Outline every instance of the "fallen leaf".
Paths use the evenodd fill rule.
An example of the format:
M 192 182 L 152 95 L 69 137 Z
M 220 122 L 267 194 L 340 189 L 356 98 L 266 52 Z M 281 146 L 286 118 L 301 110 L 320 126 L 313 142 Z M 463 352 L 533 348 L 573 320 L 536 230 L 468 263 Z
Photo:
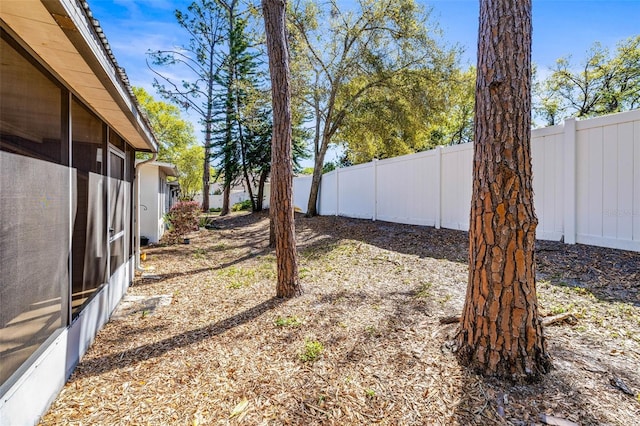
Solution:
M 232 411 L 229 417 L 232 418 L 238 416 L 244 412 L 248 406 L 249 402 L 245 397 L 241 402 L 236 405 Z

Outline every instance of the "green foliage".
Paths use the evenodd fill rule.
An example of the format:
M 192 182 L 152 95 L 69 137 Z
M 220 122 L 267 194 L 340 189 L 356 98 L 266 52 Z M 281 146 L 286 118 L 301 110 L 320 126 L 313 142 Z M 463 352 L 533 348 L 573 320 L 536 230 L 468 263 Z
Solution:
M 191 200 L 200 189 L 202 185 L 204 154 L 204 149 L 196 144 L 193 126 L 181 117 L 180 111 L 177 106 L 164 102 L 155 100 L 151 95 L 142 88 L 134 87 L 133 90 L 139 102 L 149 121 L 159 143 L 158 160 L 168 162 L 177 166 L 178 172 L 178 181 L 180 185 L 181 196 L 182 200 Z
M 389 82 L 402 80 L 398 76 L 416 70 L 440 69 L 442 64 L 448 64 L 453 53 L 444 51 L 431 36 L 427 28 L 428 13 L 413 0 L 385 1 L 363 0 L 351 8 L 340 9 L 335 3 L 321 3 L 306 1 L 295 3 L 289 13 L 290 46 L 292 61 L 291 67 L 293 94 L 297 104 L 306 105 L 307 114 L 312 118 L 315 131 L 313 149 L 316 163 L 323 164 L 329 144 L 348 138 L 355 141 L 356 128 L 366 128 L 365 120 L 358 121 L 359 114 L 363 112 L 371 113 L 366 117 L 371 123 L 375 114 L 367 97 L 373 99 L 377 103 L 384 98 L 383 88 L 397 89 Z M 310 214 L 314 214 L 315 200 L 309 200 Z M 343 127 L 349 119 L 353 130 L 348 131 Z M 383 119 L 377 118 L 381 122 L 392 116 L 391 112 Z M 314 170 L 317 175 L 322 170 Z
M 196 140 L 193 127 L 191 123 L 183 119 L 179 109 L 176 105 L 157 100 L 144 89 L 140 87 L 132 87 L 133 91 L 139 103 L 149 122 L 159 144 L 158 160 L 171 163 L 175 163 L 175 157 L 178 152 L 184 150 L 189 146 L 195 144 Z
M 218 1 L 213 2 L 201 0 L 192 2 L 185 11 L 175 10 L 175 17 L 181 28 L 188 34 L 189 40 L 187 44 L 165 50 L 148 51 L 150 66 L 155 75 L 154 86 L 160 95 L 187 110 L 198 117 L 203 127 L 204 139 L 204 153 L 201 164 L 202 174 L 203 207 L 206 211 L 209 207 L 209 194 L 211 149 L 213 140 L 215 110 L 213 106 L 215 102 L 214 88 L 216 84 L 215 78 L 222 65 L 220 50 L 223 39 L 221 35 L 224 22 L 224 10 Z M 184 76 L 180 81 L 172 76 L 176 75 Z M 157 70 L 166 69 L 164 73 Z
M 299 359 L 303 362 L 313 362 L 317 360 L 320 356 L 324 350 L 324 347 L 322 343 L 318 341 L 306 339 L 303 350 L 299 355 Z
M 302 321 L 296 316 L 291 316 L 283 317 L 279 316 L 275 319 L 274 324 L 279 327 L 296 327 L 301 325 Z
M 192 200 L 202 187 L 203 171 L 202 165 L 204 161 L 205 151 L 203 147 L 196 145 L 192 145 L 180 150 L 175 153 L 174 162 L 178 169 L 178 181 L 180 185 L 181 197 L 184 200 Z
M 232 206 L 232 211 L 244 211 L 249 210 L 252 208 L 252 204 L 251 200 L 244 200 L 244 201 L 236 203 Z
M 199 203 L 192 201 L 183 201 L 175 204 L 165 216 L 165 220 L 169 223 L 169 232 L 167 232 L 163 238 L 167 243 L 174 244 L 182 241 L 188 233 L 198 229 L 199 223 L 200 206 Z
M 226 286 L 231 289 L 239 289 L 243 287 L 247 287 L 252 285 L 255 279 L 256 271 L 252 269 L 245 269 L 234 266 L 229 267 L 219 271 L 218 274 L 222 277 L 227 281 Z
M 322 173 L 328 173 L 336 169 L 337 167 L 336 163 L 331 161 L 324 163 L 322 170 Z
M 535 101 L 533 110 L 549 125 L 557 124 L 563 119 L 569 117 L 588 117 L 625 111 L 640 107 L 640 35 L 619 42 L 614 54 L 599 43 L 595 43 L 589 51 L 585 60 L 577 67 L 569 56 L 558 59 L 551 75 L 534 86 Z

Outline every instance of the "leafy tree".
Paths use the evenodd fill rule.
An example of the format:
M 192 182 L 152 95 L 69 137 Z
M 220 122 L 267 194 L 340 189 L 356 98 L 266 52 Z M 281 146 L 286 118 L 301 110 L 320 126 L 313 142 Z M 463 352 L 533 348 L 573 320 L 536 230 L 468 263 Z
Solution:
M 444 106 L 439 111 L 435 112 L 436 116 L 432 118 L 429 129 L 429 148 L 441 145 L 452 145 L 473 142 L 473 128 L 474 100 L 476 77 L 476 70 L 472 67 L 465 71 L 458 69 L 454 69 L 445 83 L 443 89 L 445 95 Z
M 161 101 L 156 100 L 144 89 L 140 87 L 132 87 L 134 93 L 143 111 L 146 115 L 157 139 L 159 143 L 158 158 L 159 160 L 173 163 L 175 152 L 184 149 L 196 141 L 192 124 L 181 117 L 180 110 L 177 106 Z
M 293 85 L 297 95 L 301 97 L 310 109 L 314 122 L 313 154 L 315 163 L 307 214 L 311 216 L 315 215 L 322 168 L 329 145 L 358 100 L 374 89 L 389 81 L 400 72 L 413 69 L 422 69 L 426 66 L 441 63 L 443 54 L 425 26 L 427 16 L 413 0 L 360 0 L 353 10 L 341 10 L 336 1 L 332 0 L 325 6 L 310 1 L 294 4 L 290 21 L 291 35 L 290 42 L 294 65 L 295 76 Z
M 270 206 L 272 218 L 277 264 L 277 297 L 291 297 L 301 294 L 302 290 L 299 281 L 298 275 L 292 184 L 293 173 L 292 156 L 292 125 L 289 55 L 286 36 L 285 11 L 285 2 L 281 0 L 262 0 L 272 88 L 273 122 L 272 155 L 272 182 Z
M 550 363 L 538 315 L 535 280 L 534 249 L 537 220 L 534 212 L 530 150 L 531 100 L 531 0 L 481 0 L 475 114 L 475 131 L 472 199 L 470 229 L 469 282 L 457 340 L 459 361 L 486 375 L 495 375 L 520 381 L 533 380 L 550 369 Z
M 158 160 L 175 164 L 178 169 L 178 183 L 180 184 L 181 198 L 187 200 L 193 200 L 201 185 L 203 172 L 202 165 L 204 161 L 204 148 L 197 145 L 192 124 L 181 117 L 180 110 L 174 105 L 157 100 L 142 88 L 133 87 L 134 92 L 159 142 L 159 149 Z
M 204 128 L 204 153 L 202 181 L 203 210 L 209 210 L 209 195 L 211 151 L 214 131 L 215 101 L 215 82 L 221 63 L 218 50 L 224 40 L 222 31 L 224 22 L 223 11 L 216 2 L 208 0 L 198 0 L 191 3 L 185 11 L 175 10 L 175 16 L 179 25 L 188 33 L 190 38 L 188 44 L 171 50 L 148 51 L 148 55 L 151 60 L 150 68 L 158 76 L 154 80 L 154 86 L 163 97 L 196 114 Z M 151 66 L 170 67 L 175 70 L 190 76 L 178 82 L 168 74 L 162 74 Z
M 178 172 L 178 181 L 180 185 L 181 199 L 186 200 L 193 200 L 195 196 L 201 189 L 202 177 L 203 171 L 201 165 L 203 163 L 205 155 L 204 148 L 199 145 L 189 145 L 189 146 L 176 150 L 173 156 L 172 162 L 177 166 Z
M 640 107 L 640 35 L 619 42 L 614 56 L 598 42 L 593 45 L 582 64 L 578 68 L 573 64 L 570 56 L 558 59 L 551 75 L 537 86 L 537 101 L 535 110 L 549 125 L 556 124 L 559 120 L 568 116 L 588 117 L 630 110 Z
M 472 138 L 473 108 L 473 95 L 475 83 L 475 70 L 461 71 L 455 67 L 455 55 L 448 57 L 449 64 L 443 64 L 437 69 L 403 70 L 384 83 L 371 89 L 353 104 L 351 111 L 345 118 L 343 124 L 336 134 L 336 138 L 345 145 L 348 158 L 355 164 L 370 161 L 374 158 L 383 159 L 430 149 L 438 145 L 446 145 L 470 142 Z M 350 81 L 349 86 L 358 85 L 357 81 Z
M 215 0 L 216 4 L 224 11 L 224 19 L 223 30 L 226 47 L 220 53 L 222 60 L 222 65 L 215 79 L 222 89 L 219 105 L 221 118 L 219 120 L 220 135 L 216 143 L 217 149 L 217 156 L 220 160 L 220 170 L 223 181 L 223 204 L 220 215 L 227 215 L 230 210 L 230 190 L 233 183 L 247 168 L 243 166 L 245 149 L 243 140 L 242 126 L 240 122 L 239 109 L 242 94 L 240 79 L 246 76 L 244 65 L 252 59 L 251 55 L 248 51 L 248 42 L 245 32 L 246 20 L 240 17 L 239 0 Z M 247 185 L 251 196 L 251 185 Z

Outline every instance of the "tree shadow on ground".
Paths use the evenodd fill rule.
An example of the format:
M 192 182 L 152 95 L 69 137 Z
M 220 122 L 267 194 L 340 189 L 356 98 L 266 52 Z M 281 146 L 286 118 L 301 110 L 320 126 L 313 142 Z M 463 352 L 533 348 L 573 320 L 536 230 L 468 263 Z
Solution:
M 462 366 L 461 391 L 460 400 L 455 409 L 454 419 L 456 424 L 475 425 L 497 424 L 502 425 L 522 425 L 541 424 L 541 415 L 547 415 L 574 423 L 560 423 L 561 420 L 549 420 L 549 424 L 578 424 L 584 426 L 596 426 L 615 421 L 615 411 L 610 411 L 605 407 L 593 407 L 592 398 L 589 394 L 589 390 L 576 385 L 575 380 L 571 379 L 571 374 L 581 373 L 574 367 L 574 372 L 569 372 L 566 365 L 555 361 L 553 369 L 536 382 L 527 384 L 517 384 L 510 381 L 491 377 L 484 377 Z M 612 399 L 618 398 L 619 391 L 611 387 Z M 599 379 L 605 383 L 608 379 L 608 374 L 602 374 Z M 576 354 L 572 354 L 566 359 L 570 362 L 575 361 Z M 586 370 L 583 374 L 589 374 Z
M 256 319 L 265 313 L 281 305 L 286 299 L 274 297 L 237 314 L 212 324 L 172 336 L 162 340 L 109 355 L 95 358 L 84 361 L 79 365 L 69 382 L 91 375 L 99 375 L 112 370 L 121 368 L 160 356 L 172 350 L 191 345 L 221 334 Z
M 137 280 L 134 284 L 134 286 L 143 286 L 157 283 L 176 278 L 196 275 L 213 270 L 221 270 L 234 265 L 239 264 L 247 260 L 255 258 L 259 256 L 264 255 L 272 251 L 270 248 L 266 248 L 257 251 L 253 251 L 233 260 L 219 264 L 186 271 L 168 273 L 158 274 L 154 274 L 150 272 L 151 276 L 144 277 L 144 275 Z
M 394 223 L 332 216 L 321 216 L 310 218 L 299 215 L 296 218 L 296 231 L 304 235 L 305 231 L 312 233 L 319 225 L 327 235 L 336 241 L 344 239 L 350 239 L 366 243 L 383 249 L 424 258 L 445 259 L 453 262 L 467 263 L 468 232 L 414 225 L 398 224 Z

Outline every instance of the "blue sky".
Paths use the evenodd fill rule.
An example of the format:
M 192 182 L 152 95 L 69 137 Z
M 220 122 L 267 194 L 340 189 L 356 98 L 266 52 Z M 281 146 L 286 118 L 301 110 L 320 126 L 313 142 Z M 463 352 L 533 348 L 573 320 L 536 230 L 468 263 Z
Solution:
M 533 0 L 533 62 L 537 64 L 541 76 L 559 57 L 571 55 L 576 63 L 584 58 L 587 51 L 596 40 L 614 49 L 616 42 L 640 33 L 640 0 Z M 102 26 L 120 66 L 124 67 L 132 85 L 143 87 L 156 96 L 152 85 L 153 75 L 146 65 L 146 52 L 150 49 L 166 49 L 186 43 L 181 29 L 174 20 L 174 9 L 185 9 L 191 0 L 88 0 L 91 10 Z M 478 0 L 432 0 L 423 3 L 433 8 L 431 20 L 438 23 L 443 31 L 442 39 L 448 44 L 457 44 L 464 48 L 463 64 L 475 65 L 478 18 Z

